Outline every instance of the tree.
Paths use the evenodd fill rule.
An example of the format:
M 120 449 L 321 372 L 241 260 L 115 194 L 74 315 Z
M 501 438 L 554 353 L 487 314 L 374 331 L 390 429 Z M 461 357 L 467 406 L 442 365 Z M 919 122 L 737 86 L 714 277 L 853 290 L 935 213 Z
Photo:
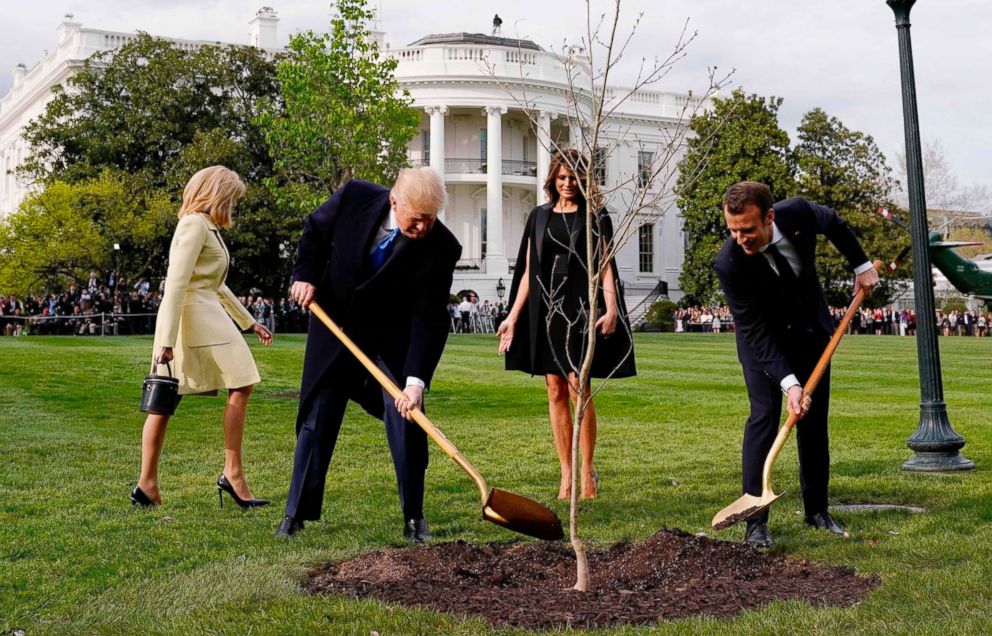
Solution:
M 287 57 L 277 66 L 284 109 L 272 99 L 256 121 L 266 130 L 265 138 L 270 152 L 276 161 L 276 178 L 270 180 L 273 192 L 296 210 L 309 212 L 352 177 L 388 184 L 394 180 L 399 168 L 406 164 L 408 142 L 419 132 L 420 114 L 410 107 L 412 101 L 406 91 L 401 92 L 393 74 L 398 61 L 382 55 L 366 24 L 374 16 L 364 0 L 339 0 L 336 4 L 337 16 L 332 19 L 330 33 L 318 34 L 310 31 L 296 35 L 290 41 Z
M 119 243 L 123 269 L 143 271 L 162 228 L 176 212 L 167 197 L 147 199 L 143 191 L 137 191 L 123 178 L 106 170 L 95 178 L 73 184 L 57 181 L 44 190 L 28 197 L 15 212 L 0 222 L 0 288 L 23 295 L 41 290 L 47 286 L 60 286 L 69 283 L 83 284 L 91 270 L 101 271 L 115 265 L 113 243 Z
M 932 227 L 945 235 L 957 225 L 971 223 L 988 216 L 990 196 L 987 187 L 978 185 L 961 186 L 946 156 L 941 140 L 924 141 L 922 149 L 923 174 L 928 216 Z M 898 152 L 896 164 L 899 171 L 899 180 L 901 184 L 906 183 L 906 160 L 904 152 Z M 903 195 L 901 202 L 904 206 L 909 203 Z
M 678 164 L 679 176 L 675 189 L 684 221 L 683 229 L 688 242 L 680 282 L 683 290 L 693 304 L 708 304 L 717 302 L 720 297 L 719 285 L 713 266 L 719 249 L 728 235 L 722 212 L 722 198 L 727 188 L 744 179 L 768 184 L 775 199 L 780 200 L 793 195 L 796 189 L 787 133 L 779 127 L 777 113 L 783 99 L 775 97 L 766 98 L 737 89 L 729 98 L 714 98 L 712 109 L 694 116 L 689 125 L 695 135 L 688 139 L 686 153 Z
M 884 156 L 869 135 L 848 129 L 839 119 L 827 115 L 822 109 L 814 108 L 805 114 L 798 130 L 798 141 L 794 153 L 800 195 L 810 200 L 837 210 L 853 229 L 868 254 L 886 261 L 896 255 L 906 241 L 905 232 L 876 213 L 880 207 L 891 207 L 889 203 L 894 184 Z M 829 303 L 835 306 L 846 306 L 850 300 L 853 276 L 849 263 L 825 237 L 821 236 L 818 248 L 817 270 Z M 909 277 L 908 267 L 904 265 L 895 274 L 884 277 L 868 301 L 876 307 L 887 304 L 895 291 L 901 289 Z
M 253 123 L 259 100 L 278 97 L 274 63 L 259 48 L 231 46 L 224 47 L 204 46 L 190 51 L 167 41 L 139 33 L 135 40 L 116 50 L 99 52 L 84 62 L 83 67 L 67 80 L 66 85 L 53 88 L 54 96 L 42 114 L 25 128 L 24 138 L 32 148 L 31 156 L 19 170 L 21 177 L 46 184 L 58 180 L 73 182 L 96 176 L 109 167 L 140 178 L 146 188 L 165 186 L 184 149 L 194 142 L 197 134 L 217 130 L 233 141 L 244 145 L 253 159 L 252 171 L 242 176 L 250 180 L 266 176 L 271 163 L 266 154 L 260 131 Z
M 601 15 L 586 0 L 587 29 L 577 44 L 565 45 L 559 58 L 566 75 L 564 118 L 577 135 L 571 139 L 571 147 L 579 153 L 565 152 L 542 129 L 536 113 L 548 106 L 528 97 L 526 91 L 528 70 L 521 66 L 518 84 L 496 77 L 495 62 L 487 61 L 491 74 L 527 114 L 537 142 L 552 154 L 559 151 L 568 170 L 583 177 L 577 183 L 585 201 L 585 245 L 581 249 L 571 244 L 569 259 L 585 271 L 588 284 L 575 309 L 565 299 L 565 287 L 540 289 L 548 313 L 547 334 L 551 336 L 552 316 L 568 323 L 569 340 L 577 324 L 581 333 L 581 351 L 576 355 L 568 344 L 567 360 L 555 360 L 560 371 L 568 379 L 571 394 L 578 396 L 571 411 L 571 482 L 569 516 L 569 535 L 576 558 L 576 581 L 573 589 L 584 592 L 591 588 L 588 561 L 579 529 L 579 502 L 580 440 L 583 418 L 593 399 L 605 386 L 609 377 L 591 386 L 592 367 L 597 346 L 596 317 L 600 315 L 600 298 L 614 293 L 604 277 L 611 261 L 642 225 L 660 220 L 675 202 L 670 189 L 676 172 L 676 160 L 690 131 L 684 122 L 703 110 L 712 96 L 725 84 L 726 78 L 717 78 L 716 69 L 710 69 L 707 88 L 700 94 L 685 97 L 676 122 L 659 124 L 656 142 L 637 138 L 617 110 L 666 76 L 683 56 L 696 35 L 684 28 L 666 57 L 641 60 L 631 87 L 620 89 L 608 85 L 612 74 L 617 71 L 636 32 L 641 16 L 636 17 L 629 33 L 620 34 L 621 11 L 619 2 L 612 3 L 611 9 Z M 638 150 L 637 168 L 607 178 L 607 158 L 614 153 L 628 153 L 632 147 Z M 600 222 L 606 217 L 616 230 L 611 233 Z M 618 373 L 626 357 L 608 375 Z M 621 320 L 616 327 L 627 329 Z M 633 355 L 632 345 L 625 356 Z
M 238 172 L 249 188 L 235 214 L 235 228 L 229 236 L 232 258 L 231 283 L 236 289 L 251 285 L 273 294 L 286 285 L 290 267 L 288 256 L 302 225 L 302 219 L 289 213 L 262 184 L 273 172 L 261 129 L 255 123 L 261 99 L 267 99 L 270 108 L 279 108 L 275 61 L 255 47 L 227 46 L 202 46 L 191 50 L 140 33 L 133 41 L 116 50 L 95 54 L 61 87 L 54 88 L 54 97 L 42 114 L 28 125 L 24 135 L 33 152 L 19 171 L 21 177 L 49 187 L 56 183 L 85 184 L 109 171 L 127 185 L 135 203 L 171 201 L 172 214 L 161 216 L 151 209 L 135 210 L 140 215 L 159 220 L 154 239 L 141 245 L 148 252 L 125 262 L 128 277 L 164 275 L 169 239 L 185 184 L 191 175 L 208 165 L 222 164 Z

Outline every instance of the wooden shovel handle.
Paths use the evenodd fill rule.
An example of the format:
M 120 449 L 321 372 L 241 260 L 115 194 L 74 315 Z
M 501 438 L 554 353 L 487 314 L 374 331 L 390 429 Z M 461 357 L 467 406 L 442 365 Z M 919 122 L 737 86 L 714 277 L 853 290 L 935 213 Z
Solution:
M 402 391 L 344 332 L 323 310 L 316 302 L 311 302 L 309 309 L 345 346 L 362 364 L 394 399 L 404 395 Z M 412 415 L 417 424 L 440 446 L 449 457 L 460 455 L 459 451 L 427 417 L 420 409 L 413 409 Z
M 808 396 L 813 393 L 824 373 L 836 349 L 855 313 L 863 302 L 865 295 L 864 290 L 860 290 L 853 299 L 848 309 L 803 388 L 803 397 Z M 771 469 L 785 442 L 798 420 L 798 414 L 790 413 L 785 423 L 780 430 L 766 459 L 763 472 L 763 491 L 771 491 L 770 479 Z M 875 260 L 873 266 L 876 271 L 881 271 L 883 265 L 880 260 Z

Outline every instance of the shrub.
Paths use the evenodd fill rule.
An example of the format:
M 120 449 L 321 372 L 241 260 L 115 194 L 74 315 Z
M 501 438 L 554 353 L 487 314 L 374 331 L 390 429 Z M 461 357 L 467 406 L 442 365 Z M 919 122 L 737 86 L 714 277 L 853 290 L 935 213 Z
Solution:
M 661 331 L 668 332 L 674 331 L 674 313 L 677 308 L 676 303 L 666 299 L 660 299 L 652 304 L 647 313 L 646 318 L 646 323 L 651 326 Z

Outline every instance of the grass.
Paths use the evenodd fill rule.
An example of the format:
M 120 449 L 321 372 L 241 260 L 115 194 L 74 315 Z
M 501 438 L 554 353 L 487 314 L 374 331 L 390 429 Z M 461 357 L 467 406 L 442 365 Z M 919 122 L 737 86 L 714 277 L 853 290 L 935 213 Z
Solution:
M 150 338 L 0 338 L 0 632 L 99 634 L 370 634 L 488 634 L 483 622 L 366 602 L 307 596 L 299 586 L 310 566 L 401 543 L 395 482 L 381 423 L 350 407 L 330 472 L 323 518 L 290 543 L 274 540 L 291 470 L 296 402 L 276 395 L 298 388 L 304 340 L 299 336 L 279 336 L 268 350 L 253 346 L 263 379 L 252 399 L 245 442 L 246 466 L 254 493 L 275 499 L 272 506 L 244 514 L 230 505 L 218 510 L 214 482 L 222 465 L 221 398 L 187 398 L 169 429 L 162 465 L 163 507 L 149 511 L 132 509 L 126 497 L 137 476 L 141 416 L 136 407 L 151 348 Z M 696 619 L 609 634 L 987 633 L 992 607 L 992 496 L 986 470 L 992 463 L 992 433 L 989 429 L 990 341 L 964 338 L 941 339 L 945 394 L 953 427 L 969 441 L 963 452 L 979 466 L 972 473 L 943 475 L 904 473 L 899 466 L 911 455 L 904 443 L 917 424 L 919 395 L 913 338 L 860 337 L 844 340 L 833 363 L 831 501 L 903 503 L 925 507 L 928 513 L 852 513 L 842 517 L 856 538 L 845 542 L 802 525 L 794 444 L 790 442 L 775 468 L 776 487 L 790 491 L 771 512 L 777 550 L 802 558 L 882 575 L 883 585 L 853 609 L 822 609 L 796 602 L 778 603 L 732 620 Z M 614 381 L 596 401 L 601 420 L 597 462 L 602 481 L 600 498 L 583 506 L 583 535 L 599 544 L 644 538 L 663 525 L 706 533 L 711 516 L 739 495 L 739 443 L 748 406 L 731 336 L 645 334 L 637 336 L 638 378 Z M 429 415 L 493 484 L 549 503 L 565 518 L 566 507 L 554 500 L 558 480 L 541 379 L 503 371 L 491 336 L 456 336 L 450 340 L 428 401 Z M 458 468 L 433 446 L 426 511 L 437 540 L 513 541 L 506 531 L 480 521 L 477 489 Z M 736 527 L 715 536 L 739 541 L 742 530 Z

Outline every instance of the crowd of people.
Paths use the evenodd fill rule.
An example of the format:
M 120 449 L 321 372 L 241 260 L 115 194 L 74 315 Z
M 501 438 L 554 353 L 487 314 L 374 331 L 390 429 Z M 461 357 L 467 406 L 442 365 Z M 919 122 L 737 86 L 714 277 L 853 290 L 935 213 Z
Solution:
M 156 316 L 161 300 L 161 283 L 154 287 L 147 278 L 140 278 L 133 283 L 109 270 L 101 277 L 93 271 L 85 285 L 70 284 L 68 289 L 19 298 L 15 295 L 0 295 L 0 335 L 145 335 L 154 333 Z M 248 294 L 237 298 L 257 321 L 274 333 L 306 333 L 309 312 L 291 298 L 276 299 Z M 505 301 L 479 300 L 476 294 L 468 293 L 459 302 L 451 301 L 448 306 L 451 333 L 495 333 L 507 315 L 508 309 Z M 847 334 L 914 336 L 916 330 L 916 313 L 912 310 L 885 307 L 873 309 L 862 308 L 854 315 Z M 734 332 L 734 320 L 728 306 L 694 306 L 677 309 L 673 315 L 676 333 L 709 333 Z M 992 312 L 983 310 L 938 310 L 935 318 L 939 333 L 946 336 L 992 337 Z M 835 324 L 839 324 L 847 308 L 830 308 Z
M 912 336 L 916 333 L 917 318 L 914 310 L 885 307 L 881 308 L 861 308 L 853 315 L 847 334 Z M 992 336 L 992 312 L 984 310 L 946 310 L 936 309 L 935 320 L 939 333 L 946 336 L 962 336 L 985 337 Z M 674 313 L 675 331 L 679 333 L 688 332 L 729 332 L 734 330 L 733 316 L 727 306 L 678 308 Z M 839 324 L 847 309 L 831 307 L 830 312 L 835 325 Z
M 505 302 L 501 301 L 492 304 L 488 299 L 480 302 L 475 293 L 469 293 L 462 296 L 461 302 L 457 302 L 453 299 L 448 306 L 448 311 L 451 321 L 450 333 L 495 333 L 507 315 L 507 307 Z
M 23 298 L 13 295 L 0 295 L 0 335 L 12 336 L 29 335 L 144 335 L 154 333 L 156 317 L 162 297 L 164 279 L 156 286 L 145 277 L 133 282 L 111 270 L 101 275 L 93 271 L 84 285 L 71 284 L 65 289 L 30 295 Z M 271 331 L 288 332 L 306 332 L 308 314 L 292 299 L 248 295 L 237 298 L 257 321 Z
M 15 295 L 0 295 L 0 335 L 12 336 L 31 335 L 146 335 L 154 333 L 156 316 L 162 297 L 161 283 L 154 287 L 145 277 L 130 285 L 125 277 L 117 278 L 113 271 L 107 271 L 102 279 L 94 271 L 85 286 L 71 285 L 65 290 L 42 293 L 21 298 Z M 291 298 L 274 299 L 262 296 L 246 295 L 237 298 L 257 321 L 274 333 L 306 333 L 309 312 L 303 309 Z M 480 301 L 474 293 L 465 295 L 460 302 L 451 302 L 448 307 L 451 323 L 450 333 L 495 333 L 507 313 L 506 302 Z
M 686 332 L 710 332 L 733 331 L 733 317 L 728 307 L 722 306 L 712 307 L 702 306 L 700 307 L 690 307 L 677 309 L 674 314 L 675 331 L 679 333 Z

